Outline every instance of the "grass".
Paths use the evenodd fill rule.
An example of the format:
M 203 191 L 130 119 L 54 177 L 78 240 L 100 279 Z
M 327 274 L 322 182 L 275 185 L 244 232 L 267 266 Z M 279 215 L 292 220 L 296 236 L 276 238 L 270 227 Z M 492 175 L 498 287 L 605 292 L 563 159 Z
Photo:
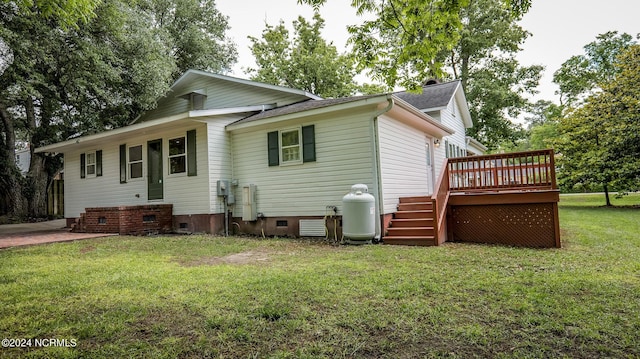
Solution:
M 333 358 L 494 357 L 498 358 L 601 357 L 631 358 L 640 356 L 640 210 L 629 208 L 603 208 L 589 195 L 562 196 L 560 212 L 563 248 L 546 250 L 496 246 L 448 243 L 440 247 L 364 246 L 334 246 L 315 242 L 278 239 L 218 238 L 205 236 L 115 237 L 21 248 L 0 251 L 0 337 L 75 339 L 76 347 L 0 348 L 0 357 L 61 358 L 101 358 L 124 357 L 159 358 Z M 640 194 L 623 198 L 624 204 L 640 204 Z

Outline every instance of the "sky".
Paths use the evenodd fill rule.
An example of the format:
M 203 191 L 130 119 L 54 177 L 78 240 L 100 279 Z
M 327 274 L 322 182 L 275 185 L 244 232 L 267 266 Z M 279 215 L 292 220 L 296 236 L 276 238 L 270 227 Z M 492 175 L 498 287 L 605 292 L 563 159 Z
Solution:
M 609 31 L 625 32 L 634 36 L 640 33 L 640 0 L 532 0 L 532 7 L 519 24 L 532 34 L 522 46 L 522 51 L 516 56 L 523 65 L 543 65 L 545 70 L 538 89 L 539 93 L 534 98 L 558 102 L 558 97 L 555 93 L 557 87 L 552 82 L 553 72 L 557 70 L 562 63 L 574 55 L 583 54 L 583 46 L 595 40 L 597 35 Z M 301 15 L 309 19 L 313 16 L 313 7 L 306 5 L 298 5 L 297 0 L 217 0 L 216 4 L 219 11 L 229 17 L 230 29 L 227 33 L 230 39 L 238 45 L 238 62 L 232 69 L 230 75 L 247 79 L 244 68 L 255 66 L 254 59 L 249 48 L 250 42 L 246 37 L 251 36 L 260 38 L 266 23 L 274 25 L 282 19 L 291 31 L 291 22 Z M 321 36 L 328 41 L 332 41 L 340 53 L 346 51 L 346 43 L 348 36 L 346 26 L 359 23 L 363 21 L 350 6 L 351 0 L 330 0 L 319 10 L 326 23 Z M 362 83 L 367 78 L 358 78 Z

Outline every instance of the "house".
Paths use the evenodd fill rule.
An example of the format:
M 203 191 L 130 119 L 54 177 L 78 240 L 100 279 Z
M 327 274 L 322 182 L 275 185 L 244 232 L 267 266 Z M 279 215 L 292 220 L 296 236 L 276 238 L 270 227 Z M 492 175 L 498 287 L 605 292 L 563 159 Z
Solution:
M 29 170 L 31 159 L 31 154 L 28 144 L 26 148 L 20 149 L 15 151 L 15 161 L 16 165 L 20 171 L 24 176 Z
M 403 198 L 428 199 L 437 191 L 437 181 L 449 157 L 459 157 L 468 153 L 465 129 L 472 125 L 461 84 L 457 81 L 425 86 L 422 94 L 399 93 L 324 99 L 303 91 L 194 70 L 190 70 L 177 80 L 165 97 L 159 100 L 157 108 L 145 114 L 128 126 L 43 147 L 35 151 L 63 153 L 65 158 L 65 214 L 68 224 L 81 230 L 127 234 L 173 231 L 220 233 L 233 232 L 283 236 L 341 236 L 342 198 L 354 183 L 365 184 L 375 199 L 375 237 L 403 241 L 404 236 L 392 233 L 393 220 Z M 421 232 L 425 244 L 437 244 L 445 240 Z M 437 93 L 438 101 L 431 103 L 424 97 L 432 97 Z

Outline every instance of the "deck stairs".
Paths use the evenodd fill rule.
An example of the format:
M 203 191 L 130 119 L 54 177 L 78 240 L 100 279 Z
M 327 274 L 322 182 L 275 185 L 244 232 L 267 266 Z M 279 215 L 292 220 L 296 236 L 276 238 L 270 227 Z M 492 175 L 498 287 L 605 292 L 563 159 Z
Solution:
M 434 228 L 434 212 L 431 197 L 423 196 L 418 197 L 404 197 L 399 199 L 398 210 L 394 215 L 383 238 L 384 244 L 414 245 L 425 246 L 433 246 L 437 245 L 437 241 Z

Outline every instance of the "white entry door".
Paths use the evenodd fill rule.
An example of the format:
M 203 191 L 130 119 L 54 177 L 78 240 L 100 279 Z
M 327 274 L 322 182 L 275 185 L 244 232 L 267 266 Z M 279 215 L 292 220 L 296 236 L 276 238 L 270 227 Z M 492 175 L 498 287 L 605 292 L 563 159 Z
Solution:
M 427 185 L 428 193 L 433 194 L 433 185 L 434 181 L 433 168 L 433 156 L 432 145 L 433 141 L 430 137 L 426 137 L 425 140 L 426 159 L 427 181 Z

